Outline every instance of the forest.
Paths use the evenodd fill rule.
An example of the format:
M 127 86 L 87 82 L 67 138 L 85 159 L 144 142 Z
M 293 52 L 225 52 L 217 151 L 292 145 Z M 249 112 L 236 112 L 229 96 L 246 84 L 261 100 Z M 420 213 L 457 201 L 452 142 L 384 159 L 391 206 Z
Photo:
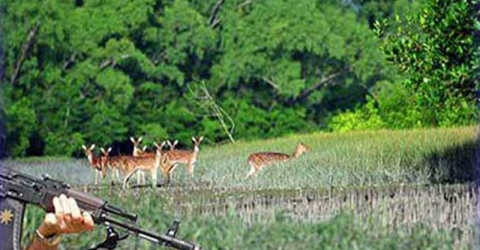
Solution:
M 119 148 L 129 145 L 129 136 L 143 136 L 145 143 L 168 138 L 189 142 L 192 136 L 204 135 L 206 145 L 271 138 L 292 134 L 319 131 L 338 131 L 448 127 L 476 124 L 476 94 L 478 62 L 478 1 L 468 0 L 381 0 L 307 1 L 285 0 L 149 0 L 127 1 L 120 0 L 26 1 L 2 0 L 1 5 L 2 74 L 1 79 L 1 116 L 6 122 L 6 150 L 9 157 L 42 156 L 83 156 L 82 144 L 114 145 Z

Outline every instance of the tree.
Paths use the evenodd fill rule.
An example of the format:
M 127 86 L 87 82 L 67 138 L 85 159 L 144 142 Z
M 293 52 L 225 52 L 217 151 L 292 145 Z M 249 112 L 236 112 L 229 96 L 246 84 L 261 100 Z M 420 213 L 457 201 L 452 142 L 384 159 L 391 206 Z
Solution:
M 1 83 L 4 90 L 8 148 L 11 155 L 74 155 L 81 152 L 80 145 L 93 143 L 104 146 L 112 144 L 127 144 L 130 136 L 142 136 L 149 142 L 173 138 L 189 143 L 192 135 L 205 135 L 210 143 L 233 139 L 265 138 L 326 127 L 330 115 L 366 102 L 377 82 L 393 77 L 385 68 L 384 56 L 378 49 L 378 41 L 365 19 L 361 19 L 353 9 L 337 2 L 278 0 L 254 1 L 144 0 L 131 2 L 119 0 L 65 1 L 50 0 L 36 2 L 3 0 L 4 17 L 3 22 L 6 71 Z M 198 97 L 208 95 L 202 106 L 192 100 L 189 90 L 202 81 L 206 84 Z M 213 116 L 196 116 L 207 108 L 214 112 Z
M 402 18 L 398 15 L 392 24 L 386 21 L 376 23 L 377 35 L 383 39 L 382 49 L 390 61 L 394 63 L 405 74 L 405 80 L 401 83 L 413 94 L 416 111 L 422 114 L 420 118 L 423 126 L 446 126 L 470 124 L 475 122 L 475 89 L 477 85 L 476 74 L 478 70 L 478 64 L 475 60 L 474 32 L 476 32 L 475 19 L 478 15 L 473 1 L 467 0 L 456 1 L 452 0 L 427 0 L 418 12 L 411 13 Z

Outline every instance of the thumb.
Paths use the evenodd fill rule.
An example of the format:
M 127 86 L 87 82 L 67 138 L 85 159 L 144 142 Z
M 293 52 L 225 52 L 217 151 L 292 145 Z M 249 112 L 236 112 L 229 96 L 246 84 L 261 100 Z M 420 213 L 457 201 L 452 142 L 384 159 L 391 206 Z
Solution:
M 38 229 L 38 230 L 43 236 L 48 237 L 52 235 L 57 234 L 59 230 L 58 231 L 59 226 L 59 222 L 56 215 L 52 213 L 48 213 L 45 217 L 44 221 L 43 222 Z
M 57 217 L 56 215 L 52 213 L 48 213 L 45 217 L 44 222 L 46 226 L 52 227 L 57 225 L 58 223 Z

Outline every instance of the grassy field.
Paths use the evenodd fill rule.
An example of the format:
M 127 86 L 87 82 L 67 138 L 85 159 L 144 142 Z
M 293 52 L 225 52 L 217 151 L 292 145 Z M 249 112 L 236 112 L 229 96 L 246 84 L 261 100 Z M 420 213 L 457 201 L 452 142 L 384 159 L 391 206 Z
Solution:
M 34 175 L 47 173 L 53 177 L 73 184 L 76 188 L 90 192 L 140 215 L 140 225 L 152 231 L 163 232 L 174 217 L 182 220 L 179 236 L 199 244 L 206 249 L 471 249 L 474 237 L 474 211 L 477 198 L 471 183 L 474 179 L 475 145 L 475 127 L 465 128 L 342 133 L 320 133 L 292 136 L 270 140 L 238 143 L 213 147 L 202 146 L 193 180 L 187 176 L 185 166 L 177 168 L 171 186 L 164 186 L 161 182 L 161 174 L 158 188 L 139 187 L 124 191 L 117 186 L 109 186 L 109 177 L 99 186 L 93 187 L 94 172 L 88 167 L 87 159 L 56 159 L 34 158 L 5 161 L 6 165 Z M 274 151 L 292 153 L 299 140 L 312 147 L 312 151 L 293 161 L 268 167 L 249 180 L 244 178 L 249 169 L 246 159 L 249 153 L 257 151 Z M 62 248 L 67 249 L 85 248 L 104 238 L 103 228 L 98 227 L 95 234 L 87 234 L 80 237 L 66 237 Z M 25 240 L 29 237 L 41 218 L 43 212 L 29 207 L 25 221 Z M 121 244 L 120 249 L 152 249 L 149 243 L 131 237 Z

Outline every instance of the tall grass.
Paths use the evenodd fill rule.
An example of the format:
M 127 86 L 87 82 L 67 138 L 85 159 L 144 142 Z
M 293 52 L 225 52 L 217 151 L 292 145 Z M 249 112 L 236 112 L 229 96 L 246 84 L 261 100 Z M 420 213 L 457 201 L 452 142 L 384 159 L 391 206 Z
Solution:
M 206 199 L 177 199 L 160 190 L 139 189 L 122 192 L 104 189 L 92 191 L 95 195 L 103 197 L 112 203 L 139 214 L 139 226 L 151 231 L 163 233 L 174 218 L 180 218 L 182 222 L 178 236 L 197 243 L 206 249 L 299 249 L 341 249 L 471 249 L 474 236 L 474 223 L 472 219 L 477 198 L 471 187 L 463 185 L 423 187 L 397 187 L 330 190 L 271 194 L 250 195 L 212 202 Z M 103 240 L 104 233 L 99 226 L 93 234 L 65 237 L 63 246 L 67 249 L 85 248 Z M 28 209 L 26 219 L 26 240 L 29 238 L 44 213 L 36 209 Z M 132 237 L 121 243 L 120 249 L 152 249 L 150 243 Z
M 77 188 L 94 194 L 140 215 L 140 225 L 153 231 L 163 232 L 174 217 L 181 218 L 183 226 L 178 236 L 197 242 L 207 249 L 451 249 L 468 249 L 472 247 L 474 205 L 478 199 L 469 184 L 474 178 L 475 131 L 473 127 L 462 128 L 341 133 L 319 133 L 252 142 L 243 142 L 215 147 L 202 147 L 193 180 L 189 178 L 183 165 L 177 168 L 171 185 L 157 188 L 134 188 L 124 191 L 117 186 L 110 186 L 108 177 L 100 187 L 92 187 L 94 174 L 88 165 L 86 159 L 71 159 L 45 160 L 41 158 L 4 161 L 6 165 L 34 175 L 46 173 L 53 177 L 73 184 Z M 260 151 L 272 151 L 292 153 L 298 141 L 302 141 L 311 147 L 312 151 L 297 159 L 265 168 L 250 180 L 244 178 L 248 171 L 247 158 L 250 153 Z M 63 249 L 75 249 L 88 246 L 103 239 L 104 233 L 100 227 L 92 234 L 86 234 L 80 237 L 69 236 L 64 240 Z M 43 217 L 43 212 L 29 207 L 25 221 L 25 242 Z M 120 249 L 150 249 L 149 243 L 129 238 Z
M 295 136 L 263 141 L 243 142 L 215 147 L 201 147 L 193 181 L 188 177 L 184 166 L 180 166 L 174 171 L 173 186 L 195 186 L 204 188 L 251 189 L 287 189 L 338 186 L 381 185 L 414 183 L 418 184 L 439 183 L 447 182 L 452 183 L 464 182 L 473 180 L 475 144 L 474 127 L 464 127 L 460 128 L 411 130 L 407 131 L 390 131 L 386 130 L 371 132 L 331 133 L 319 133 Z M 6 161 L 7 165 L 36 174 L 47 172 L 54 177 L 63 179 L 67 177 L 69 182 L 76 184 L 93 183 L 93 172 L 88 166 L 86 158 L 73 160 L 60 160 L 49 163 L 36 161 Z M 260 151 L 293 152 L 298 141 L 303 141 L 312 148 L 311 152 L 291 161 L 266 167 L 253 178 L 246 181 L 245 176 L 249 169 L 246 159 L 250 153 Z

